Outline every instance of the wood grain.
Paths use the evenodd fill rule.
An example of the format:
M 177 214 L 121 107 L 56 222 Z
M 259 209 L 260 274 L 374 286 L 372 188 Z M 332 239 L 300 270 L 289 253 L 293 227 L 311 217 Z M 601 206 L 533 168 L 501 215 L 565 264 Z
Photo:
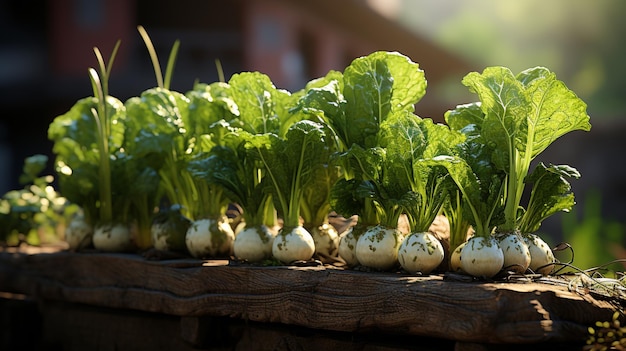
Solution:
M 379 332 L 450 339 L 464 342 L 491 343 L 529 343 L 585 340 L 587 327 L 599 320 L 609 320 L 613 313 L 612 304 L 597 297 L 571 292 L 565 287 L 539 283 L 492 282 L 488 283 L 449 281 L 438 275 L 419 277 L 396 273 L 377 273 L 338 269 L 331 266 L 303 267 L 265 267 L 229 264 L 227 260 L 208 261 L 189 259 L 151 261 L 132 254 L 77 253 L 65 252 L 32 254 L 0 251 L 0 291 L 23 294 L 37 299 L 87 304 L 94 306 L 152 312 L 184 317 L 223 316 L 260 322 L 273 322 L 341 332 Z

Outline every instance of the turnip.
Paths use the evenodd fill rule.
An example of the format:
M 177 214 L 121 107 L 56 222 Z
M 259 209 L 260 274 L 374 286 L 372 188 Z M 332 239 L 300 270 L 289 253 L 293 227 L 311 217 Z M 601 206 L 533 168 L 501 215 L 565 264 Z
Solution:
M 547 243 L 536 234 L 524 234 L 524 240 L 529 249 L 530 255 L 530 263 L 529 268 L 535 272 L 545 275 L 550 274 L 554 268 L 555 258 L 553 252 Z
M 109 252 L 122 252 L 129 251 L 134 248 L 134 246 L 129 226 L 121 223 L 117 223 L 115 224 L 105 224 L 96 226 L 93 237 L 93 244 L 96 249 Z
M 92 68 L 88 70 L 93 90 L 93 96 L 79 100 L 68 112 L 55 118 L 48 130 L 48 138 L 54 142 L 53 150 L 56 155 L 56 168 L 59 174 L 58 180 L 62 195 L 81 208 L 90 223 L 101 223 L 100 227 L 95 229 L 93 243 L 97 248 L 109 251 L 117 247 L 127 248 L 126 242 L 131 240 L 127 227 L 124 231 L 119 225 L 113 224 L 125 209 L 121 206 L 114 206 L 113 200 L 121 200 L 125 194 L 113 199 L 113 184 L 117 190 L 126 184 L 118 184 L 113 180 L 111 163 L 116 157 L 112 155 L 121 150 L 124 132 L 125 109 L 123 103 L 108 93 L 108 80 L 111 67 L 107 67 L 99 50 L 94 48 L 100 70 Z M 119 46 L 119 40 L 113 50 L 109 63 L 113 61 Z
M 457 243 L 467 235 L 468 226 L 470 222 L 475 233 L 467 242 L 458 244 L 451 254 L 450 269 L 454 271 L 461 271 L 479 278 L 491 278 L 501 270 L 504 260 L 504 256 L 496 241 L 491 235 L 494 229 L 494 214 L 501 210 L 501 202 L 502 182 L 503 174 L 495 170 L 489 160 L 490 156 L 488 153 L 479 152 L 469 155 L 461 152 L 459 156 L 438 156 L 431 160 L 445 167 L 459 190 L 453 190 L 457 197 L 448 212 L 451 216 L 451 230 L 453 234 L 453 241 Z M 467 141 L 467 147 L 460 150 L 471 150 L 476 146 Z M 479 175 L 485 179 L 478 178 Z M 461 261 L 459 265 L 457 259 Z
M 287 264 L 297 261 L 305 261 L 311 259 L 315 251 L 315 245 L 312 237 L 308 231 L 301 226 L 297 226 L 292 228 L 287 227 L 283 227 L 276 237 L 273 242 L 272 249 L 273 256 L 280 261 Z
M 359 238 L 363 233 L 367 231 L 368 226 L 358 223 L 345 230 L 339 237 L 338 252 L 338 256 L 344 260 L 349 267 L 357 266 L 359 263 L 356 256 L 356 248 L 357 242 Z
M 470 238 L 461 250 L 460 259 L 460 266 L 463 271 L 475 277 L 484 278 L 490 278 L 496 275 L 503 268 L 504 260 L 504 255 L 496 240 L 488 237 L 475 236 Z
M 463 242 L 454 249 L 450 255 L 450 265 L 449 267 L 450 271 L 455 272 L 460 272 L 462 271 L 461 264 L 461 253 L 463 248 L 466 244 L 466 242 Z
M 168 209 L 162 210 L 154 217 L 151 230 L 152 243 L 155 249 L 165 251 L 186 251 L 186 234 L 192 223 L 191 220 L 181 214 L 179 205 L 173 205 Z
M 318 167 L 327 167 L 328 155 L 330 151 L 329 145 L 331 141 L 327 139 L 323 126 L 318 123 L 307 120 L 301 120 L 290 126 L 283 138 L 273 134 L 252 135 L 247 147 L 255 152 L 256 156 L 264 164 L 269 190 L 278 210 L 283 214 L 283 228 L 274 240 L 272 252 L 275 258 L 286 264 L 296 261 L 311 259 L 315 249 L 314 241 L 309 232 L 300 224 L 300 217 L 301 205 L 305 195 L 305 190 L 310 188 L 316 181 Z
M 426 82 L 423 70 L 407 57 L 395 52 L 376 52 L 364 57 L 357 58 L 342 73 L 334 72 L 307 85 L 307 91 L 298 106 L 299 110 L 312 115 L 314 120 L 322 120 L 336 144 L 337 151 L 333 154 L 333 163 L 342 166 L 342 177 L 331 190 L 331 209 L 346 218 L 357 215 L 361 224 L 374 227 L 357 239 L 356 256 L 360 263 L 375 269 L 388 269 L 397 264 L 397 250 L 403 235 L 397 230 L 398 218 L 406 209 L 414 204 L 415 193 L 406 194 L 411 190 L 406 181 L 406 175 L 402 175 L 402 181 L 396 181 L 395 177 L 406 171 L 404 162 L 390 162 L 384 165 L 386 155 L 395 154 L 385 149 L 394 138 L 401 137 L 403 146 L 412 142 L 421 146 L 422 136 L 403 130 L 382 136 L 380 132 L 385 121 L 392 118 L 399 120 L 406 118 L 411 123 L 420 118 L 412 113 L 414 106 L 425 94 Z M 406 160 L 414 149 L 404 149 L 400 158 Z M 346 249 L 345 259 L 349 264 L 351 253 Z M 344 243 L 351 237 L 346 233 Z M 386 174 L 392 175 L 388 180 Z M 394 129 L 390 126 L 387 131 Z M 397 150 L 404 148 L 400 145 Z
M 265 225 L 260 225 L 258 226 L 245 226 L 241 231 L 236 234 L 233 245 L 233 251 L 236 258 L 249 261 L 250 262 L 259 262 L 272 256 L 272 246 L 276 235 Z
M 519 233 L 515 232 L 511 233 L 500 233 L 495 236 L 498 241 L 498 244 L 504 255 L 504 261 L 503 265 L 505 269 L 522 274 L 527 270 L 531 262 L 531 255 L 528 247 Z
M 235 237 L 232 229 L 226 217 L 225 216 L 218 218 L 207 218 L 194 221 L 189 228 L 186 234 L 185 240 L 187 249 L 192 256 L 196 258 L 213 257 L 224 257 L 232 254 L 232 248 Z
M 74 251 L 78 251 L 87 247 L 92 244 L 93 231 L 93 227 L 81 216 L 77 216 L 72 219 L 69 224 L 65 230 L 65 241 L 69 244 L 69 249 Z
M 417 233 L 412 233 L 404 239 L 399 248 L 398 255 L 398 259 L 403 269 L 412 274 L 419 272 L 423 274 L 428 274 L 440 265 L 444 258 L 444 250 L 442 245 L 438 239 L 432 234 L 427 232 L 421 232 Z
M 461 134 L 451 132 L 447 126 L 435 123 L 429 119 L 424 119 L 412 114 L 399 114 L 390 117 L 381 125 L 380 136 L 381 144 L 386 147 L 387 155 L 383 164 L 384 182 L 394 184 L 398 187 L 404 187 L 404 195 L 400 196 L 400 203 L 404 210 L 408 223 L 410 235 L 402 242 L 398 255 L 399 263 L 407 272 L 428 274 L 443 262 L 445 251 L 439 239 L 432 234 L 438 231 L 442 238 L 449 239 L 449 224 L 447 218 L 439 215 L 447 198 L 448 187 L 452 185 L 445 169 L 422 161 L 435 155 L 452 152 L 451 147 L 464 139 Z
M 393 268 L 398 262 L 398 249 L 404 238 L 403 234 L 395 228 L 388 227 L 383 225 L 378 225 L 369 228 L 364 234 L 359 237 L 356 246 L 356 258 L 361 265 L 383 271 Z
M 450 128 L 464 134 L 467 140 L 459 145 L 457 155 L 434 157 L 439 160 L 447 160 L 445 165 L 462 194 L 461 210 L 471 214 L 469 221 L 476 231 L 476 236 L 487 239 L 497 226 L 497 233 L 518 232 L 532 234 L 546 217 L 558 211 L 568 211 L 573 205 L 573 195 L 564 176 L 579 177 L 578 171 L 570 167 L 539 164 L 531 174 L 530 169 L 532 161 L 554 141 L 566 133 L 577 130 L 588 131 L 591 127 L 584 103 L 546 68 L 537 66 L 514 75 L 507 67 L 488 67 L 482 73 L 474 72 L 467 74 L 463 79 L 462 83 L 479 96 L 479 102 L 461 105 L 446 113 L 445 118 Z M 461 267 L 469 273 L 479 272 L 481 276 L 488 277 L 487 271 L 470 270 L 466 254 L 474 245 L 466 245 L 462 252 Z M 524 207 L 521 202 L 527 184 L 533 184 L 528 205 Z M 525 264 L 524 252 L 521 261 L 513 259 L 512 264 Z M 480 247 L 486 247 L 496 251 L 490 244 L 481 243 Z M 489 273 L 496 273 L 495 265 Z

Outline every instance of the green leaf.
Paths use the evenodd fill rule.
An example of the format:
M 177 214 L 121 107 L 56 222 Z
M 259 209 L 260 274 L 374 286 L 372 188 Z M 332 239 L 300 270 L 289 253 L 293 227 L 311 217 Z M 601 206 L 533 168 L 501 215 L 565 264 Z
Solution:
M 200 135 L 209 134 L 212 132 L 211 126 L 222 120 L 229 122 L 239 117 L 239 108 L 231 96 L 232 89 L 228 84 L 218 82 L 209 85 L 205 84 L 196 84 L 193 90 L 189 91 L 185 95 L 189 101 L 188 110 L 188 119 L 185 123 L 186 129 L 190 136 L 198 138 Z
M 498 214 L 502 212 L 503 206 L 501 199 L 504 182 L 504 174 L 500 173 L 495 167 L 483 158 L 469 157 L 466 155 L 457 156 L 441 155 L 425 161 L 428 164 L 435 166 L 441 166 L 445 167 L 457 186 L 461 194 L 463 204 L 467 206 L 469 214 L 466 218 L 474 227 L 477 236 L 486 236 L 490 235 L 495 226 L 501 223 L 501 216 Z
M 385 187 L 393 186 L 404 192 L 412 192 L 416 194 L 417 202 L 406 209 L 412 231 L 423 231 L 427 230 L 446 200 L 447 193 L 445 187 L 441 186 L 446 177 L 445 169 L 423 162 L 424 159 L 430 159 L 439 155 L 451 155 L 455 153 L 454 147 L 465 139 L 461 133 L 451 131 L 446 125 L 433 123 L 431 119 L 422 119 L 415 115 L 406 111 L 401 111 L 392 115 L 381 125 L 380 136 L 380 145 L 386 149 L 387 156 L 383 163 L 383 183 Z
M 33 183 L 37 179 L 39 174 L 44 170 L 46 166 L 49 158 L 45 155 L 39 154 L 28 157 L 24 160 L 23 171 L 19 178 L 20 183 L 24 185 L 26 184 Z
M 546 149 L 556 139 L 569 132 L 576 130 L 589 131 L 591 127 L 586 111 L 587 105 L 565 86 L 563 82 L 556 79 L 556 75 L 541 67 L 521 72 L 517 78 L 525 82 L 526 92 L 531 109 L 528 118 L 528 123 L 522 125 L 521 134 L 529 135 L 528 139 L 532 141 L 532 145 L 526 150 L 522 148 L 524 145 L 517 146 L 521 152 L 530 152 L 531 160 Z
M 481 102 L 476 102 L 462 105 L 458 105 L 455 109 L 447 111 L 444 116 L 445 121 L 451 130 L 459 131 L 466 135 L 469 139 L 479 135 L 484 118 L 484 114 L 481 108 Z
M 484 118 L 480 127 L 482 136 L 486 141 L 494 146 L 494 161 L 499 168 L 509 172 L 510 160 L 516 158 L 515 149 L 524 150 L 527 140 L 527 136 L 519 132 L 527 122 L 526 117 L 530 112 L 529 104 L 524 93 L 524 88 L 509 69 L 504 67 L 489 67 L 484 70 L 482 74 L 475 72 L 470 73 L 463 78 L 463 84 L 468 86 L 470 90 L 478 95 L 480 100 Z
M 414 105 L 425 95 L 426 83 L 423 71 L 419 69 L 419 65 L 401 54 L 388 52 L 376 52 L 367 56 L 355 59 L 345 70 L 343 74 L 343 94 L 346 101 L 345 110 L 346 123 L 340 123 L 346 127 L 344 144 L 349 147 L 353 144 L 357 144 L 363 147 L 372 147 L 376 145 L 375 137 L 378 132 L 379 126 L 389 115 L 393 111 L 405 110 L 414 111 Z
M 330 152 L 323 126 L 317 123 L 307 120 L 301 120 L 292 125 L 287 132 L 284 139 L 273 134 L 253 135 L 249 142 L 248 147 L 256 150 L 258 157 L 264 164 L 273 197 L 277 208 L 283 213 L 285 225 L 289 227 L 299 225 L 299 210 L 304 190 L 315 182 L 316 168 L 324 166 Z
M 507 174 L 504 196 L 506 221 L 501 227 L 501 231 L 511 231 L 517 229 L 520 204 L 525 185 L 524 180 L 528 174 L 532 160 L 547 148 L 551 143 L 564 134 L 576 130 L 590 131 L 589 117 L 586 113 L 586 104 L 581 100 L 561 82 L 557 80 L 555 74 L 542 67 L 533 68 L 522 72 L 516 76 L 506 67 L 488 67 L 482 73 L 472 72 L 463 79 L 463 83 L 473 92 L 477 94 L 480 100 L 480 106 L 484 116 L 482 123 L 473 132 L 479 131 L 481 140 L 493 149 L 492 162 Z M 480 115 L 472 114 L 473 121 L 477 122 Z
M 570 178 L 579 179 L 580 173 L 575 169 L 566 165 L 551 165 L 547 166 L 540 162 L 536 167 L 532 173 L 527 177 L 526 182 L 533 185 L 527 209 L 522 217 L 520 221 L 519 228 L 522 233 L 533 233 L 538 230 L 543 220 L 552 215 L 560 211 L 569 212 L 575 204 L 574 194 L 569 183 L 566 178 Z
M 258 72 L 243 72 L 232 76 L 228 82 L 231 88 L 231 96 L 238 106 L 240 122 L 238 126 L 250 133 L 255 134 L 274 133 L 278 135 L 280 132 L 281 120 L 277 111 L 279 103 L 285 98 L 281 96 L 288 93 L 278 90 L 268 76 Z

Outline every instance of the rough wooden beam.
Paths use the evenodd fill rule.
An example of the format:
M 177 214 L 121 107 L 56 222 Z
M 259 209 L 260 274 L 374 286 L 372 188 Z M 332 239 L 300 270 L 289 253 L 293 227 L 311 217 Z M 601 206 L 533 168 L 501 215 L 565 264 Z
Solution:
M 480 343 L 530 343 L 584 340 L 588 326 L 599 320 L 609 320 L 613 312 L 612 305 L 607 301 L 568 291 L 566 287 L 537 283 L 485 283 L 449 281 L 438 275 L 419 277 L 395 273 L 362 272 L 325 267 L 259 267 L 244 265 L 229 265 L 227 260 L 206 261 L 191 259 L 148 261 L 138 255 L 89 253 L 83 254 L 64 252 L 31 255 L 22 253 L 1 252 L 0 257 L 0 291 L 19 293 L 45 300 L 54 300 L 120 309 L 130 309 L 186 317 L 223 316 L 259 322 L 273 322 L 333 331 L 352 332 L 382 331 L 397 334 L 425 336 Z

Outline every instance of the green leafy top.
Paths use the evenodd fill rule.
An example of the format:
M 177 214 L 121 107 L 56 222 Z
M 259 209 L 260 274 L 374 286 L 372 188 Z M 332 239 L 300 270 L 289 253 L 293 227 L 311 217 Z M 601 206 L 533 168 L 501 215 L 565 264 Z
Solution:
M 268 76 L 258 72 L 243 72 L 232 76 L 228 83 L 230 87 L 230 96 L 236 103 L 239 109 L 238 119 L 232 121 L 231 124 L 244 130 L 252 134 L 258 134 L 273 133 L 283 138 L 287 130 L 293 123 L 301 118 L 295 113 L 290 113 L 289 110 L 295 103 L 300 95 L 294 95 L 285 90 L 277 89 L 273 84 Z
M 533 184 L 526 211 L 523 214 L 519 222 L 519 230 L 523 233 L 533 233 L 538 230 L 543 220 L 559 211 L 569 212 L 575 204 L 574 194 L 566 177 L 577 179 L 580 177 L 580 173 L 572 167 L 565 165 L 546 165 L 539 163 L 525 181 L 527 183 Z
M 463 140 L 464 136 L 457 132 L 452 132 L 446 125 L 433 123 L 431 119 L 423 119 L 409 112 L 401 111 L 390 116 L 381 126 L 379 141 L 380 145 L 386 149 L 386 157 L 384 162 L 385 174 L 384 182 L 391 183 L 415 194 L 417 203 L 406 208 L 411 231 L 420 232 L 426 232 L 447 199 L 446 195 L 447 191 L 444 183 L 446 179 L 446 172 L 444 168 L 431 165 L 422 161 L 443 154 L 451 154 L 454 146 Z
M 337 144 L 338 153 L 336 157 L 338 164 L 342 166 L 346 178 L 368 179 L 372 174 L 372 169 L 362 169 L 370 163 L 361 161 L 361 157 L 370 158 L 380 153 L 375 149 L 378 145 L 378 133 L 381 123 L 394 113 L 401 111 L 413 111 L 416 103 L 424 96 L 427 84 L 424 75 L 418 64 L 413 62 L 408 58 L 396 52 L 376 52 L 356 59 L 341 73 L 332 70 L 326 77 L 310 82 L 298 106 L 304 112 L 315 116 L 329 127 Z
M 60 192 L 70 201 L 80 206 L 83 210 L 87 221 L 94 226 L 104 220 L 101 213 L 101 194 L 102 176 L 101 157 L 105 157 L 107 161 L 121 148 L 124 141 L 124 122 L 126 117 L 124 104 L 116 98 L 110 96 L 106 98 L 109 128 L 107 151 L 102 155 L 100 145 L 101 136 L 98 132 L 98 122 L 93 113 L 98 104 L 98 100 L 94 97 L 83 98 L 75 103 L 69 111 L 55 118 L 49 126 L 48 137 L 53 143 L 53 152 L 55 156 L 55 166 Z M 111 191 L 111 184 L 107 188 Z M 118 215 L 111 213 L 111 217 Z
M 278 210 L 282 212 L 285 227 L 295 227 L 300 225 L 300 206 L 304 191 L 308 186 L 316 181 L 317 169 L 323 167 L 329 151 L 323 126 L 315 122 L 307 120 L 302 120 L 293 124 L 286 133 L 285 138 L 281 138 L 274 134 L 260 134 L 252 135 L 247 147 L 255 151 L 258 158 L 263 164 L 268 178 L 269 189 Z
M 43 234 L 47 232 L 53 233 L 58 225 L 62 223 L 77 211 L 76 205 L 72 205 L 53 188 L 52 184 L 54 180 L 53 175 L 40 175 L 45 168 L 48 160 L 47 156 L 39 154 L 27 157 L 24 161 L 23 171 L 18 180 L 24 187 L 20 189 L 8 191 L 0 197 L 0 241 L 17 245 L 23 240 L 30 244 L 37 245 L 48 238 Z
M 263 180 L 263 166 L 255 156 L 253 152 L 245 147 L 246 144 L 251 137 L 249 133 L 232 127 L 224 137 L 224 144 L 214 146 L 210 152 L 201 154 L 190 162 L 190 169 L 193 175 L 209 183 L 218 185 L 224 190 L 225 196 L 240 206 L 243 211 L 242 216 L 247 226 L 268 225 L 274 225 L 274 208 L 272 204 L 271 195 L 265 191 L 265 184 Z
M 502 192 L 503 210 L 505 221 L 498 227 L 499 231 L 506 232 L 519 229 L 519 217 L 520 203 L 531 162 L 555 140 L 566 133 L 576 130 L 590 131 L 589 117 L 586 112 L 586 104 L 556 78 L 555 74 L 542 67 L 527 69 L 516 76 L 506 67 L 488 67 L 481 73 L 474 72 L 467 74 L 462 83 L 479 96 L 480 103 L 459 106 L 456 112 L 449 113 L 447 117 L 452 128 L 462 131 L 472 137 L 480 136 L 480 141 L 491 149 L 491 157 L 489 161 L 499 170 L 506 174 Z

